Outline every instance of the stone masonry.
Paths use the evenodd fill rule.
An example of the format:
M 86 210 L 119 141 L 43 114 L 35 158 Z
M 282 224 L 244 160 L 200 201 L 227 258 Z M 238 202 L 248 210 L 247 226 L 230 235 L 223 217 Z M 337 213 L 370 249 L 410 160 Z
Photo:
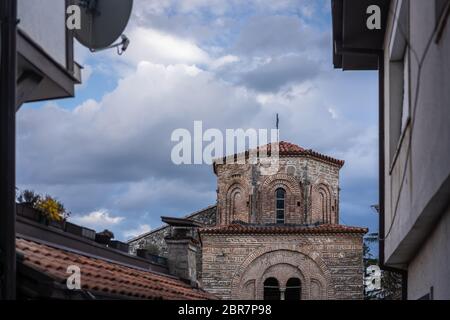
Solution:
M 251 235 L 252 234 L 232 235 L 223 234 L 216 235 L 205 232 L 202 237 L 203 245 L 203 273 L 202 282 L 205 289 L 223 299 L 263 300 L 264 280 L 272 276 L 279 281 L 281 289 L 285 287 L 288 279 L 294 277 L 300 278 L 302 284 L 301 293 L 301 299 L 323 300 L 328 299 L 363 299 L 363 282 L 362 239 L 361 234 L 281 235 L 273 234 Z
M 242 164 L 216 165 L 216 171 L 218 182 L 218 199 L 217 204 L 218 220 L 221 225 L 225 225 L 233 221 L 239 221 L 251 223 L 275 223 L 275 190 L 281 187 L 287 190 L 285 223 L 292 224 L 339 223 L 339 173 L 340 167 L 312 158 L 282 157 L 280 161 L 280 167 L 278 173 L 269 177 L 261 175 L 259 165 Z M 235 215 L 230 211 L 235 209 Z
M 169 226 L 164 226 L 130 240 L 129 243 L 129 249 L 131 254 L 136 254 L 137 249 L 144 249 L 150 247 L 158 249 L 154 253 L 163 257 L 167 257 L 168 253 L 168 248 L 166 243 L 165 238 L 169 236 L 170 232 Z M 214 226 L 216 223 L 216 206 L 214 205 L 186 216 L 185 218 L 190 219 L 202 223 L 206 226 Z
M 204 223 L 205 227 L 199 229 L 199 245 L 196 256 L 196 263 L 188 263 L 197 267 L 197 280 L 204 289 L 223 299 L 363 299 L 363 236 L 368 230 L 364 228 L 339 225 L 339 174 L 344 162 L 286 142 L 279 142 L 278 169 L 266 176 L 262 161 L 251 162 L 247 152 L 243 162 L 216 162 L 213 168 L 217 178 L 217 204 L 187 217 Z M 164 240 L 169 234 L 168 227 L 159 229 L 130 241 L 132 251 L 150 244 L 157 245 L 160 255 L 167 256 L 167 245 Z

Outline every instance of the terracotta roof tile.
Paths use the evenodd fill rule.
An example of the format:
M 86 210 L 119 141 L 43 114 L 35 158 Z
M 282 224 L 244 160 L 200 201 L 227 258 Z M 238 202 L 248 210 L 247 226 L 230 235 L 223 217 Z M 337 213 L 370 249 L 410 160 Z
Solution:
M 200 229 L 201 234 L 328 234 L 333 233 L 364 234 L 368 232 L 368 228 L 355 227 L 340 225 L 325 224 L 316 226 L 306 226 L 284 225 L 257 225 L 235 224 L 231 224 L 231 225 Z
M 68 266 L 73 265 L 78 265 L 81 269 L 82 289 L 92 291 L 93 294 L 98 293 L 106 293 L 110 295 L 119 295 L 124 297 L 146 299 L 191 300 L 215 299 L 214 296 L 201 290 L 193 288 L 179 279 L 172 277 L 137 268 L 126 266 L 98 258 L 94 258 L 71 252 L 58 248 L 19 238 L 16 241 L 17 250 L 24 255 L 23 263 L 27 266 L 46 274 L 59 282 L 64 283 L 68 276 L 66 272 Z
M 333 158 L 322 154 L 317 152 L 310 149 L 308 150 L 301 147 L 295 144 L 289 142 L 283 141 L 279 141 L 279 157 L 290 157 L 302 156 L 315 158 L 324 161 L 337 165 L 341 168 L 345 163 L 345 161 Z M 272 145 L 268 144 L 256 148 L 257 153 L 264 152 L 265 155 L 271 155 Z M 238 156 L 243 156 L 244 152 L 230 157 L 223 157 L 223 163 L 226 163 L 233 159 L 236 160 Z M 251 151 L 246 151 L 245 156 L 248 160 Z M 217 164 L 215 162 L 214 166 Z

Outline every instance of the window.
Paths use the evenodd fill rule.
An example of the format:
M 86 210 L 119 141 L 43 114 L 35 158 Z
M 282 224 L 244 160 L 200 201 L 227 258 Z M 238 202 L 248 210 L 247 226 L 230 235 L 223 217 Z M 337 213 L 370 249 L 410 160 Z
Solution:
M 435 0 L 435 8 L 436 18 L 436 22 L 439 23 L 446 8 L 450 1 L 448 0 Z
M 290 279 L 289 279 L 286 285 L 285 300 L 300 300 L 301 296 L 301 283 L 299 279 L 297 278 L 292 278 Z
M 389 140 L 389 152 L 391 171 L 394 166 L 410 115 L 410 83 L 409 79 L 410 75 L 410 66 L 409 51 L 405 37 L 409 38 L 409 1 L 399 1 L 395 7 L 395 16 L 387 50 L 389 54 L 389 64 L 387 69 L 387 75 L 389 79 L 387 82 L 387 89 L 389 93 L 389 97 L 386 101 L 386 106 L 388 107 L 388 111 L 386 115 L 389 119 L 389 126 L 385 128 L 388 132 L 387 136 Z
M 410 89 L 409 82 L 409 50 L 406 50 L 405 53 L 403 61 L 403 97 L 402 110 L 401 129 L 401 133 L 403 133 L 406 128 L 410 115 L 410 92 L 409 87 Z
M 450 12 L 450 0 L 435 0 L 435 18 L 437 30 L 436 41 L 436 43 L 439 43 L 446 25 Z
M 279 224 L 283 224 L 285 221 L 285 199 L 286 193 L 284 189 L 280 188 L 276 190 L 276 223 Z
M 410 119 L 410 107 L 411 103 L 410 96 L 410 61 L 408 48 L 405 48 L 401 61 L 392 62 L 390 63 L 391 83 L 391 87 L 390 89 L 392 96 L 390 103 L 390 147 L 391 169 L 395 163 Z
M 274 278 L 269 278 L 264 281 L 264 300 L 280 300 L 281 298 L 279 284 L 278 280 Z

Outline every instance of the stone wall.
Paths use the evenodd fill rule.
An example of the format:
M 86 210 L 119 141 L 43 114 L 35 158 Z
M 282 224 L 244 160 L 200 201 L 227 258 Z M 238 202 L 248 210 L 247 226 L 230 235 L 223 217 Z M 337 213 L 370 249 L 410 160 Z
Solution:
M 263 299 L 263 282 L 268 277 L 275 277 L 280 283 L 281 287 L 285 286 L 288 278 L 293 277 L 300 278 L 302 285 L 301 295 L 302 299 L 363 299 L 363 262 L 362 257 L 363 243 L 361 234 L 330 234 L 308 235 L 303 234 L 289 235 L 222 235 L 202 234 L 203 252 L 203 269 L 202 284 L 205 289 L 223 299 Z
M 286 157 L 280 158 L 280 165 L 277 173 L 269 176 L 263 175 L 259 164 L 220 164 L 216 165 L 218 199 L 217 204 L 218 220 L 221 225 L 226 225 L 238 220 L 245 222 L 270 224 L 276 222 L 275 213 L 275 192 L 278 187 L 286 190 L 286 199 L 285 222 L 289 224 L 339 223 L 339 166 L 335 164 L 304 156 L 306 157 Z
M 142 249 L 150 246 L 154 247 L 158 249 L 157 255 L 167 257 L 168 251 L 166 243 L 164 239 L 170 235 L 170 230 L 169 226 L 164 226 L 146 234 L 140 236 L 136 238 L 129 241 L 130 249 L 129 249 L 131 254 L 136 254 L 137 249 Z M 184 217 L 202 223 L 206 226 L 214 226 L 216 223 L 216 206 L 214 205 Z
M 168 261 L 170 274 L 178 277 L 184 280 L 188 280 L 192 283 L 190 284 L 195 286 L 198 282 L 198 266 L 197 266 L 199 246 L 197 245 L 197 241 L 193 241 L 190 239 L 171 239 L 167 238 L 166 241 L 168 248 Z

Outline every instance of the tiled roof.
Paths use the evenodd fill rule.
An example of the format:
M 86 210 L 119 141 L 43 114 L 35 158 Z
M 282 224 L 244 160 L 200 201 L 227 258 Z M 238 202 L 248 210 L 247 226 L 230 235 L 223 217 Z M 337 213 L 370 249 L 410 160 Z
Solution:
M 331 234 L 338 234 L 342 233 L 355 234 L 364 234 L 368 232 L 368 228 L 355 227 L 340 225 L 325 224 L 321 225 L 313 226 L 283 225 L 251 225 L 234 223 L 230 225 L 208 228 L 204 228 L 199 231 L 203 234 Z
M 289 142 L 281 141 L 279 143 L 279 151 L 280 155 L 297 155 L 303 154 L 306 150 L 303 148 L 295 144 Z M 271 143 L 267 145 L 262 147 L 262 148 L 267 147 L 269 152 L 271 152 Z
M 193 288 L 177 278 L 144 270 L 97 258 L 90 257 L 85 255 L 24 239 L 18 238 L 16 244 L 18 252 L 24 255 L 23 264 L 45 274 L 61 284 L 65 283 L 68 277 L 67 270 L 68 266 L 73 265 L 79 266 L 81 270 L 81 284 L 83 289 L 95 294 L 112 296 L 120 298 L 139 299 L 189 300 L 215 299 L 213 296 L 201 290 Z
M 310 149 L 305 149 L 295 144 L 289 142 L 281 141 L 277 144 L 279 144 L 279 156 L 281 157 L 298 156 L 302 156 L 311 157 L 331 163 L 335 164 L 341 167 L 344 165 L 345 161 L 336 159 L 322 154 L 317 152 Z M 256 150 L 258 154 L 263 151 L 270 156 L 271 152 L 271 144 L 268 144 L 257 148 Z M 245 157 L 248 158 L 251 152 L 247 151 L 245 153 Z M 230 157 L 223 157 L 224 163 L 227 163 L 227 159 L 230 159 Z M 233 158 L 236 158 L 240 155 L 235 154 Z

